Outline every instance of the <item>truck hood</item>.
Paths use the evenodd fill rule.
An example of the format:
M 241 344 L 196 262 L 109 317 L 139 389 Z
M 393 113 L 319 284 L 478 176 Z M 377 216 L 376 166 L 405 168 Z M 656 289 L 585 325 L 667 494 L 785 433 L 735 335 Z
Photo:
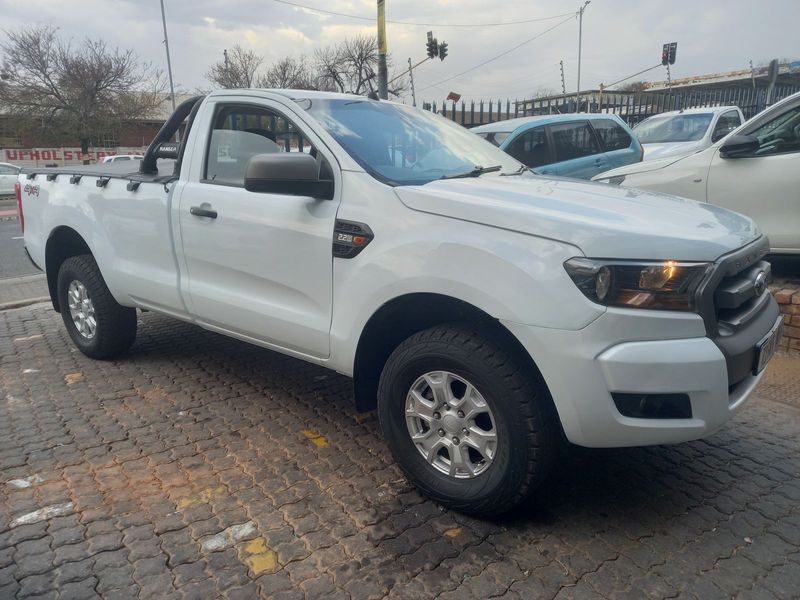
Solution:
M 615 177 L 632 174 L 655 171 L 669 166 L 697 153 L 682 154 L 638 162 L 606 171 L 592 177 L 591 181 L 603 181 L 611 177 Z
M 535 176 L 505 177 L 486 175 L 479 178 L 440 180 L 420 186 L 402 186 L 394 188 L 401 201 L 410 209 L 556 240 L 577 246 L 586 256 L 600 258 L 662 260 L 711 261 L 760 237 L 757 227 L 749 218 L 721 208 L 691 200 L 605 184 L 591 183 L 563 178 Z
M 694 153 L 703 149 L 705 145 L 703 141 L 679 142 L 655 143 L 642 144 L 643 148 L 643 161 L 651 160 L 670 157 L 678 157 Z

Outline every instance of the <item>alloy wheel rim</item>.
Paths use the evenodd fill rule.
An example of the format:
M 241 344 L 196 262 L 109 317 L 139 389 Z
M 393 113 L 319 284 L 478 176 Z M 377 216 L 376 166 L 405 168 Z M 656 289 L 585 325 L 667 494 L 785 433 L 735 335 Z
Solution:
M 482 394 L 469 381 L 449 371 L 431 371 L 419 377 L 411 387 L 406 397 L 405 410 L 406 425 L 413 444 L 427 462 L 439 472 L 457 479 L 471 479 L 485 472 L 491 465 L 496 453 L 498 439 L 495 419 L 489 406 Z
M 87 339 L 91 339 L 95 337 L 97 325 L 94 306 L 87 289 L 83 283 L 77 280 L 73 280 L 69 285 L 67 294 L 69 311 L 75 327 L 81 336 Z

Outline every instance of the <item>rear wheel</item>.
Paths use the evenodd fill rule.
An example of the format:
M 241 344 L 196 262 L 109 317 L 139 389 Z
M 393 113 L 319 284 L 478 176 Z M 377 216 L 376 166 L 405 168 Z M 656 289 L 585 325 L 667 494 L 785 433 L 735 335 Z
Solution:
M 57 293 L 62 317 L 68 333 L 76 347 L 89 357 L 99 359 L 112 358 L 128 350 L 136 337 L 136 309 L 122 306 L 116 302 L 105 283 L 94 259 L 91 255 L 81 255 L 68 258 L 62 264 L 59 270 L 57 284 Z
M 557 448 L 557 427 L 546 389 L 496 342 L 470 328 L 453 325 L 437 327 L 418 333 L 401 344 L 389 357 L 381 377 L 378 396 L 379 417 L 384 434 L 395 459 L 409 478 L 425 494 L 450 508 L 477 515 L 492 515 L 506 512 L 528 499 L 546 476 Z

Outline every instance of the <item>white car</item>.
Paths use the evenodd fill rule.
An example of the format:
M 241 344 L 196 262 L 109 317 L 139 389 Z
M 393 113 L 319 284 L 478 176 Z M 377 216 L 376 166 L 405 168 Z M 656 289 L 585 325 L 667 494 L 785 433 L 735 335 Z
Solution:
M 644 190 L 661 192 L 709 203 L 741 213 L 754 219 L 769 239 L 773 253 L 800 254 L 800 92 L 773 105 L 709 148 L 693 155 L 644 162 L 608 171 L 596 176 L 593 180 Z
M 102 159 L 102 164 L 115 163 L 119 162 L 132 161 L 140 161 L 144 158 L 142 155 L 114 155 L 110 156 L 107 156 Z
M 9 163 L 0 163 L 0 195 L 9 195 L 14 194 L 14 186 L 18 179 L 18 175 L 21 168 Z
M 722 209 L 649 193 L 534 174 L 494 145 L 439 115 L 400 104 L 349 95 L 297 90 L 224 90 L 183 102 L 157 135 L 136 173 L 89 167 L 24 169 L 18 191 L 25 219 L 24 241 L 32 260 L 46 270 L 52 301 L 76 347 L 90 358 L 108 358 L 124 353 L 135 342 L 138 308 L 170 316 L 352 376 L 356 409 L 377 409 L 388 448 L 411 482 L 445 506 L 481 515 L 504 512 L 531 497 L 557 459 L 561 438 L 590 448 L 676 443 L 712 434 L 743 406 L 776 348 L 783 321 L 768 289 L 767 240 L 750 219 Z M 187 116 L 189 120 L 181 144 L 169 141 Z M 320 411 L 335 410 L 323 393 L 315 401 Z M 301 140 L 308 153 L 286 151 Z M 158 169 L 162 157 L 179 158 Z
M 722 138 L 741 125 L 745 120 L 742 110 L 735 106 L 725 106 L 721 107 L 692 108 L 658 114 L 648 118 L 637 124 L 632 130 L 643 147 L 643 161 L 689 154 L 703 150 Z

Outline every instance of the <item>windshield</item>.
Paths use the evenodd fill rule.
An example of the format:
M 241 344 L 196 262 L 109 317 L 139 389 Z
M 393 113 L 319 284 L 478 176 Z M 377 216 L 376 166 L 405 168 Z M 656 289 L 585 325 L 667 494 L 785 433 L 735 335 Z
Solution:
M 390 185 L 420 185 L 439 179 L 471 172 L 477 168 L 500 167 L 492 174 L 517 172 L 522 165 L 504 152 L 460 126 L 430 112 L 401 105 L 369 100 L 347 99 L 322 100 L 314 99 L 299 101 L 364 169 L 378 179 Z
M 654 116 L 643 121 L 634 127 L 634 132 L 641 143 L 660 143 L 696 141 L 702 139 L 712 121 L 713 115 L 709 113 L 701 113 L 697 114 L 682 114 L 667 116 Z

